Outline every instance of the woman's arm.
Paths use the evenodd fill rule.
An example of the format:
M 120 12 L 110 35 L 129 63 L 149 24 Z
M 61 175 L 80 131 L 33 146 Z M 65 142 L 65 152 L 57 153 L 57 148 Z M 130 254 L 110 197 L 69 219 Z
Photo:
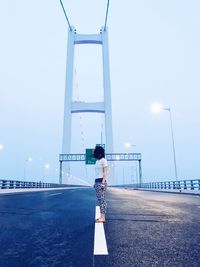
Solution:
M 108 167 L 106 166 L 104 167 L 103 168 L 103 178 L 102 183 L 104 184 L 105 183 L 108 171 Z

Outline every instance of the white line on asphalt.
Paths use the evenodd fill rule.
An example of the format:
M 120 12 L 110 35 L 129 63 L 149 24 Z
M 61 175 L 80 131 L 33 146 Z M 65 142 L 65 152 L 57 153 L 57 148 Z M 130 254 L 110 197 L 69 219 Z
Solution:
M 107 245 L 105 236 L 104 225 L 103 223 L 95 223 L 95 227 L 94 244 L 94 255 L 108 255 Z M 95 218 L 96 220 L 99 216 L 100 218 L 100 210 L 99 206 L 96 206 L 96 214 Z
M 52 194 L 47 195 L 49 196 L 53 196 L 62 194 L 64 193 L 56 193 Z

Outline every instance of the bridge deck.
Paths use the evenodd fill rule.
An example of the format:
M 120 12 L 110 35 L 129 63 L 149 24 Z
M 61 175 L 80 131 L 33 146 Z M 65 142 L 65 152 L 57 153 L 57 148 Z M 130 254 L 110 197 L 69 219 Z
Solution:
M 4 195 L 0 195 L 0 212 L 1 216 L 0 225 L 1 230 L 0 235 L 0 266 L 58 266 L 62 267 L 73 266 L 109 266 L 139 266 L 143 267 L 162 266 L 168 267 L 191 266 L 200 266 L 199 252 L 200 248 L 200 196 L 170 194 L 111 188 L 107 191 L 108 207 L 107 221 L 104 226 L 108 251 L 108 256 L 94 256 L 94 222 L 96 201 L 94 190 L 90 188 L 70 188 L 72 189 Z

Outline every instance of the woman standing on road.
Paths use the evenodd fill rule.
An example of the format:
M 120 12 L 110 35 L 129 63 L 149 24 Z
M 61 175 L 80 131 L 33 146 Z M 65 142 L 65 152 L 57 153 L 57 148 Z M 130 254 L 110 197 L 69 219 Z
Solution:
M 95 220 L 95 222 L 100 223 L 106 222 L 105 221 L 105 217 L 107 205 L 105 198 L 105 193 L 107 186 L 107 181 L 106 181 L 108 169 L 108 164 L 106 159 L 105 158 L 105 153 L 104 148 L 100 146 L 96 146 L 93 154 L 96 159 L 95 172 L 95 183 L 94 187 L 96 191 L 96 195 L 99 203 L 100 209 L 100 213 L 101 213 L 100 217 Z

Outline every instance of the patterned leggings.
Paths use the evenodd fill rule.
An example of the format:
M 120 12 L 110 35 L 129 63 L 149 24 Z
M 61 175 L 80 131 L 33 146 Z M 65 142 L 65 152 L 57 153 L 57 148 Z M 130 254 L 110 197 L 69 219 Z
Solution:
M 104 188 L 101 187 L 101 183 L 95 183 L 94 187 L 96 191 L 96 195 L 99 203 L 100 209 L 101 214 L 106 214 L 107 202 L 106 204 L 105 195 L 106 187 Z

